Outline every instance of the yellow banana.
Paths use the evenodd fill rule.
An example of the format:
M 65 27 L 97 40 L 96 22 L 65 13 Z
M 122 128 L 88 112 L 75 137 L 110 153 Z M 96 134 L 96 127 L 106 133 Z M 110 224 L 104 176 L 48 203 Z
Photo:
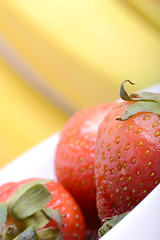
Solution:
M 0 72 L 1 85 L 7 86 L 5 92 L 1 96 L 1 101 L 4 103 L 1 112 L 2 120 L 0 120 L 3 143 L 7 150 L 8 144 L 12 154 L 4 153 L 4 156 L 0 156 L 6 162 L 28 148 L 60 128 L 68 118 L 68 114 L 89 105 L 98 104 L 99 102 L 115 100 L 119 95 L 119 88 L 120 84 L 124 79 L 128 78 L 136 83 L 135 90 L 154 84 L 159 82 L 160 72 L 159 64 L 160 60 L 160 35 L 158 30 L 144 18 L 139 17 L 141 13 L 148 15 L 147 3 L 143 13 L 141 4 L 136 0 L 133 7 L 130 0 L 122 1 L 90 0 L 83 0 L 79 1 L 71 0 L 66 1 L 62 0 L 56 0 L 52 1 L 46 0 L 30 0 L 26 1 L 20 0 L 1 0 L 0 15 L 0 51 L 2 68 Z M 52 108 L 51 104 L 40 95 L 34 95 L 34 91 L 24 83 L 20 83 L 23 79 L 26 81 L 47 97 L 54 103 Z M 23 114 L 19 112 L 19 97 L 18 90 L 25 92 L 23 101 L 24 107 Z M 9 86 L 13 87 L 15 93 L 12 102 L 14 109 L 10 109 L 10 103 L 8 97 L 10 93 Z M 159 23 L 158 17 L 153 18 L 154 12 L 150 11 L 151 15 L 150 17 L 157 27 Z M 138 16 L 136 8 L 141 10 Z M 14 138 L 16 144 L 11 145 Z M 44 122 L 46 127 L 41 128 Z M 4 64 L 7 61 L 8 67 Z M 17 60 L 19 64 L 16 65 Z
M 123 2 L 127 4 L 130 9 L 134 11 L 137 15 L 149 24 L 150 24 L 152 28 L 153 28 L 160 33 L 160 1 L 147 0 L 140 0 L 142 1 L 136 0 L 123 0 Z
M 63 94 L 66 98 L 75 103 L 78 109 L 88 105 L 118 97 L 119 86 L 123 79 L 129 78 L 136 83 L 137 89 L 159 81 L 160 72 L 159 68 L 160 52 L 159 35 L 153 31 L 151 27 L 139 19 L 135 14 L 130 12 L 120 1 L 90 0 L 76 1 L 72 0 L 66 1 L 59 0 L 55 1 L 38 0 L 32 1 L 30 0 L 26 1 L 16 0 L 13 2 L 6 0 L 1 2 L 1 19 L 3 14 L 3 19 L 0 24 L 7 39 L 17 51 L 21 54 L 23 59 L 31 64 L 33 68 L 43 76 L 50 87 L 55 89 Z
M 31 87 L 26 84 L 18 77 L 16 73 L 8 68 L 7 64 L 4 63 L 0 57 L 0 100 L 1 104 L 0 111 L 0 167 L 2 166 L 33 146 L 51 135 L 63 126 L 66 121 L 67 121 L 68 117 L 64 112 L 62 112 L 55 106 L 48 101 L 44 99 L 41 95 L 35 92 Z

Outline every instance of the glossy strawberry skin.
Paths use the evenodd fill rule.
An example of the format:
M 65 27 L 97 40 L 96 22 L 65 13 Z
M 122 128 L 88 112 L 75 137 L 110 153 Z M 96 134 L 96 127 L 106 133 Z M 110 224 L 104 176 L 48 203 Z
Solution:
M 122 102 L 117 105 L 104 119 L 99 128 L 97 136 L 96 151 L 96 159 L 95 163 L 96 167 L 95 173 L 96 177 L 97 201 L 98 214 L 101 221 L 105 218 L 115 216 L 132 209 L 134 207 L 160 182 L 160 118 L 157 114 L 141 112 L 136 114 L 126 121 L 120 121 L 116 120 L 117 117 L 122 116 L 126 108 L 134 103 L 131 102 Z
M 74 239 L 83 240 L 85 239 L 85 225 L 83 216 L 79 207 L 71 195 L 64 187 L 59 184 L 55 182 L 52 181 L 46 184 L 45 184 L 49 190 L 52 194 L 52 198 L 46 208 L 50 208 L 59 210 L 62 216 L 62 220 L 63 226 L 62 224 L 61 230 L 63 237 L 64 240 L 70 240 Z M 52 219 L 46 227 L 54 225 L 54 223 Z
M 93 216 L 97 215 L 96 204 L 95 181 L 95 173 L 94 175 L 95 167 L 94 163 L 95 157 L 95 146 L 97 130 L 100 123 L 114 103 L 105 103 L 99 105 L 87 108 L 78 112 L 70 118 L 70 119 L 66 124 L 61 133 L 59 142 L 57 148 L 55 160 L 55 165 L 56 173 L 58 180 L 74 197 L 80 206 L 83 211 L 88 216 L 92 215 Z
M 86 239 L 85 232 L 85 225 L 84 218 L 80 209 L 78 205 L 68 191 L 62 186 L 60 184 L 53 181 L 49 181 L 49 182 L 44 185 L 48 188 L 48 189 L 52 195 L 52 197 L 48 205 L 46 206 L 47 208 L 56 209 L 61 213 L 62 219 L 62 224 L 63 222 L 61 229 L 62 235 L 64 240 L 71 240 L 75 239 L 80 240 L 84 240 Z M 27 179 L 22 181 L 16 182 L 11 182 L 4 184 L 0 186 L 0 203 L 5 203 L 12 195 L 15 192 L 22 186 L 26 183 L 38 179 Z M 50 220 L 46 227 L 57 227 L 57 225 L 54 220 Z

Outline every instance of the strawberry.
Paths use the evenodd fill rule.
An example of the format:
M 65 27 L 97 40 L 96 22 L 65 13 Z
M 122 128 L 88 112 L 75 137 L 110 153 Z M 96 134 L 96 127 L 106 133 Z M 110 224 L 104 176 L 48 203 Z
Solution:
M 44 180 L 28 179 L 23 181 L 7 183 L 1 186 L 0 187 L 0 217 L 5 215 L 5 211 L 4 204 L 6 203 L 8 209 L 9 214 L 5 220 L 0 219 L 0 223 L 3 222 L 2 226 L 0 226 L 0 235 L 6 239 L 14 238 L 17 235 L 25 234 L 24 236 L 28 236 L 26 234 L 30 234 L 37 237 L 32 239 L 53 239 L 53 237 L 58 237 L 55 239 L 59 239 L 70 240 L 75 239 L 84 240 L 86 239 L 85 232 L 85 225 L 83 216 L 81 211 L 79 207 L 68 191 L 62 186 L 60 184 L 50 180 Z M 60 231 L 56 230 L 60 227 Z M 8 234 L 12 234 L 12 236 L 6 235 Z M 6 236 L 11 238 L 5 238 Z M 32 204 L 30 207 L 30 202 Z
M 104 103 L 84 109 L 76 113 L 71 117 L 62 130 L 56 152 L 55 162 L 55 166 L 57 178 L 60 183 L 69 191 L 76 200 L 84 213 L 87 220 L 86 221 L 90 222 L 92 226 L 97 224 L 95 220 L 97 216 L 96 202 L 95 183 L 95 176 L 94 172 L 95 167 L 94 163 L 95 157 L 95 146 L 97 130 L 100 123 L 109 110 L 115 103 Z
M 97 198 L 97 205 L 99 217 L 102 222 L 104 218 L 109 218 L 131 210 L 150 192 L 160 181 L 160 95 L 152 93 L 144 93 L 128 95 L 124 88 L 124 82 L 121 87 L 121 97 L 125 100 L 118 103 L 106 116 L 99 127 L 97 136 L 96 149 L 95 167 Z

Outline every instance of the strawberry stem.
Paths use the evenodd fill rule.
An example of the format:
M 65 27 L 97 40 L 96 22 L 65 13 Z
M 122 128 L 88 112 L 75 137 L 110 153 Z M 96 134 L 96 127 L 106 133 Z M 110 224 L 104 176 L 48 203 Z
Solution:
M 125 80 L 122 84 L 121 86 L 120 93 L 121 98 L 126 101 L 134 101 L 135 103 L 127 108 L 122 117 L 117 117 L 116 120 L 124 121 L 129 119 L 130 118 L 134 115 L 140 112 L 146 112 L 155 113 L 159 115 L 160 115 L 160 95 L 155 93 L 145 92 L 144 92 L 137 94 L 134 93 L 129 96 L 124 87 L 124 83 L 127 82 L 128 82 L 133 85 L 135 84 L 130 81 L 131 80 Z
M 127 79 L 128 80 L 123 81 L 120 88 L 120 96 L 123 100 L 128 101 L 132 101 L 132 99 L 128 94 L 125 89 L 124 86 L 125 83 L 128 82 L 133 85 L 136 85 L 134 83 Z

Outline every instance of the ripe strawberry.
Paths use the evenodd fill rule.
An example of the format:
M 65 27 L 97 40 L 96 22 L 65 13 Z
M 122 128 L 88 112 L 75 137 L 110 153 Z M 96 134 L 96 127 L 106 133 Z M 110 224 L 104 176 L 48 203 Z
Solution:
M 96 203 L 95 182 L 95 176 L 94 171 L 95 167 L 94 163 L 95 157 L 95 146 L 97 130 L 100 123 L 109 110 L 115 103 L 105 103 L 95 106 L 89 107 L 85 109 L 78 112 L 72 116 L 63 129 L 61 133 L 59 142 L 57 148 L 55 160 L 55 166 L 57 178 L 60 183 L 69 191 L 76 200 L 83 211 L 88 220 L 92 225 L 96 223 L 95 219 L 97 215 Z
M 102 222 L 104 218 L 112 217 L 131 210 L 133 208 L 160 182 L 160 95 L 151 93 L 141 93 L 138 95 L 134 95 L 128 96 L 122 83 L 121 92 L 121 96 L 128 101 L 121 102 L 109 112 L 100 125 L 97 136 L 95 169 L 97 196 L 97 205 L 99 217 Z
M 59 226 L 64 240 L 68 240 L 77 239 L 82 240 L 86 239 L 85 234 L 85 225 L 83 216 L 79 207 L 68 191 L 62 186 L 54 181 L 44 180 L 27 179 L 27 180 L 14 183 L 8 183 L 0 186 L 0 203 L 6 203 L 7 201 L 7 206 L 12 214 L 12 216 L 9 215 L 4 230 L 4 234 L 7 234 L 8 230 L 14 225 L 14 230 L 16 229 L 15 236 L 21 232 L 27 227 L 31 225 L 37 230 L 37 234 L 44 234 L 44 230 L 48 231 L 55 230 Z M 42 191 L 36 193 L 36 201 L 43 202 L 44 198 L 49 196 L 49 200 L 44 209 L 44 205 L 37 212 L 27 216 L 28 209 L 25 204 L 29 204 L 28 203 L 32 195 L 27 192 L 26 199 L 26 203 L 24 200 L 24 195 L 23 198 L 21 194 L 26 193 L 28 189 L 33 191 L 33 186 L 36 190 L 37 184 L 41 191 L 41 186 L 45 187 L 45 197 L 40 195 Z M 24 212 L 19 210 L 19 205 L 20 207 L 24 205 Z M 61 239 L 60 235 L 58 235 L 56 239 Z M 15 193 L 19 196 L 15 198 Z M 22 199 L 25 203 L 23 205 Z M 32 210 L 33 206 L 31 206 L 31 211 Z M 34 206 L 35 202 L 32 202 Z M 53 234 L 51 231 L 49 234 Z M 47 239 L 52 239 L 50 238 L 44 238 Z M 25 191 L 23 190 L 25 186 Z M 25 213 L 26 215 L 22 217 Z M 15 232 L 13 231 L 12 234 Z

